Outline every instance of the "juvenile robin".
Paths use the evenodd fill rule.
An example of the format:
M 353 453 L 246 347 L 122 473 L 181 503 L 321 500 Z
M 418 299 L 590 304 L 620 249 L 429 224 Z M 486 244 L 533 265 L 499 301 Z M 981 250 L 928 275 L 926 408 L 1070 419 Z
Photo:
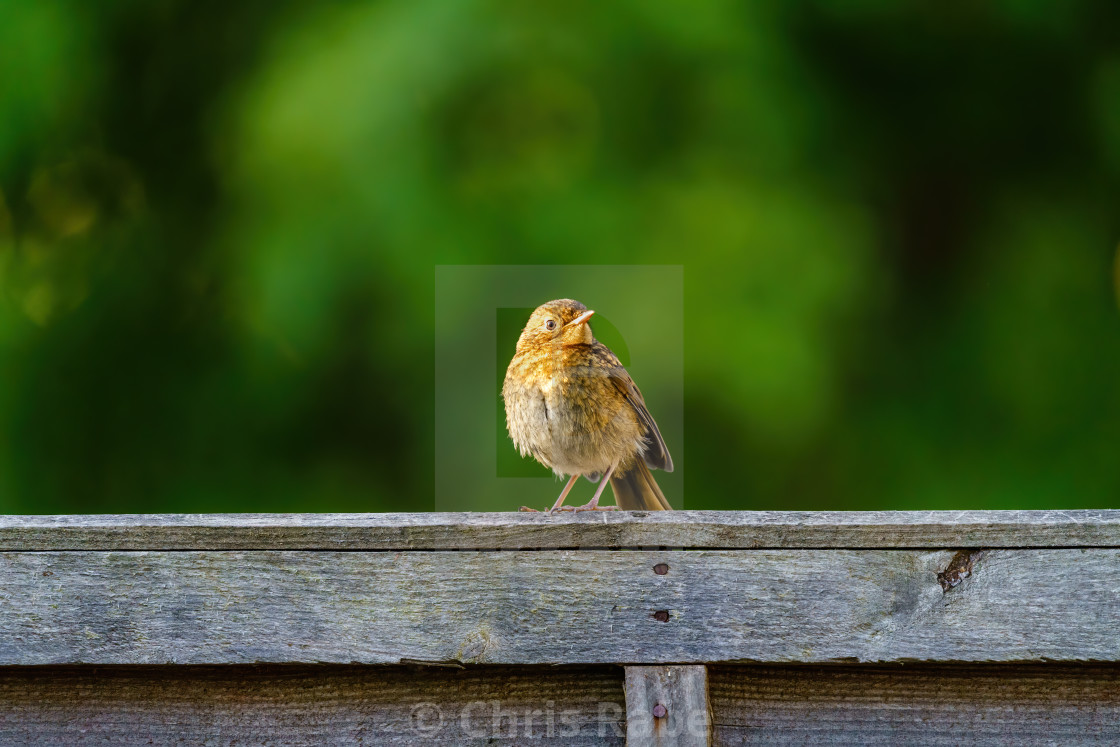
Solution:
M 559 475 L 571 476 L 551 510 L 614 510 L 614 506 L 599 506 L 600 497 L 608 480 L 614 492 L 617 508 L 625 510 L 672 510 L 649 468 L 673 471 L 673 464 L 663 439 L 636 385 L 613 352 L 595 339 L 588 323 L 594 313 L 575 300 L 561 299 L 542 304 L 531 315 L 517 342 L 515 354 L 509 365 L 502 390 L 509 434 L 522 456 L 529 455 Z M 599 485 L 591 501 L 584 506 L 560 509 L 567 495 L 581 474 Z

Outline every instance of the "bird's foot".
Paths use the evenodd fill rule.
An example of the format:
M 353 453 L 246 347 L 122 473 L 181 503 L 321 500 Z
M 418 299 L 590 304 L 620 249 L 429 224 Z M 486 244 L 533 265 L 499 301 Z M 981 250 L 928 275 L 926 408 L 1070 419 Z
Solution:
M 563 506 L 555 510 L 558 511 L 568 511 L 572 512 L 593 511 L 611 511 L 618 510 L 616 506 L 600 506 L 589 503 L 584 505 L 572 507 L 573 506 Z

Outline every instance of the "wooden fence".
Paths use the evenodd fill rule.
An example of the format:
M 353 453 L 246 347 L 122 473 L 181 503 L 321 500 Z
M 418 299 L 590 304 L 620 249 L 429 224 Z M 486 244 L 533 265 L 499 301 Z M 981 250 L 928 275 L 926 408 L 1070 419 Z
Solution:
M 1120 511 L 852 513 L 679 512 L 562 515 L 496 514 L 20 516 L 0 517 L 0 744 L 624 744 L 822 744 L 1120 743 Z

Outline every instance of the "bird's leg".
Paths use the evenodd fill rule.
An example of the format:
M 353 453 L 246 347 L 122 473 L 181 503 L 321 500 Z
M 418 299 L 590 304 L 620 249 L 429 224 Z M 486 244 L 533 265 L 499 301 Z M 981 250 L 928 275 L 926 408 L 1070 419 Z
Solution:
M 559 497 L 551 509 L 547 510 L 549 514 L 557 510 L 563 503 L 568 493 L 574 484 L 578 479 L 580 475 L 578 474 L 574 474 L 567 483 Z M 530 508 L 526 506 L 522 506 L 519 511 L 538 512 L 537 509 Z
M 608 483 L 616 465 L 611 465 L 607 470 L 603 476 L 597 490 L 590 502 L 582 506 L 575 507 L 570 509 L 574 512 L 585 511 L 600 511 L 617 510 L 617 506 L 610 506 L 600 507 L 598 504 L 601 494 Z
M 568 493 L 578 479 L 580 475 L 576 474 L 573 474 L 555 503 L 549 511 L 550 514 L 561 507 Z

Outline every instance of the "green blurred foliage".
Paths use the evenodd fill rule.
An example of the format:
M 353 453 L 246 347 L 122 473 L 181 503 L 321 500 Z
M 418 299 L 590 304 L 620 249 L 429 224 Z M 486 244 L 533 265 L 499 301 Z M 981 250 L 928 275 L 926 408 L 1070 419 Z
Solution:
M 0 510 L 9 512 L 421 510 L 432 506 L 433 268 L 440 264 L 682 264 L 685 268 L 685 425 L 686 479 L 689 508 L 1020 508 L 1110 506 L 1120 492 L 1120 322 L 1115 301 L 1120 168 L 1120 5 L 1106 0 L 1047 3 L 1014 0 L 957 6 L 890 2 L 538 2 L 247 2 L 0 0 Z M 643 288 L 618 288 L 619 298 L 639 298 Z

